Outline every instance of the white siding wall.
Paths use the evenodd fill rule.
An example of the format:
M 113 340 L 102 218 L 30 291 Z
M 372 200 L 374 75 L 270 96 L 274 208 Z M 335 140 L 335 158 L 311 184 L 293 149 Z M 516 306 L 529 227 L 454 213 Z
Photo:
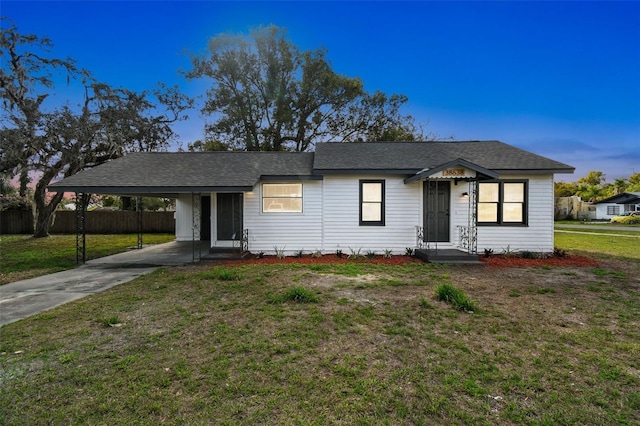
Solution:
M 192 241 L 193 237 L 193 231 L 192 226 L 193 222 L 192 205 L 192 194 L 180 194 L 176 201 L 176 210 L 175 217 L 176 221 L 175 225 L 176 239 L 178 241 Z M 199 239 L 199 234 L 196 238 Z
M 528 179 L 528 226 L 524 227 L 498 226 L 478 226 L 478 252 L 482 253 L 485 248 L 492 249 L 496 252 L 503 252 L 508 246 L 510 250 L 524 250 L 540 252 L 552 252 L 554 245 L 554 192 L 552 175 L 528 176 L 504 176 L 505 179 Z
M 279 248 L 284 248 L 287 255 L 292 255 L 301 249 L 308 253 L 322 249 L 322 220 L 323 206 L 322 201 L 323 181 L 303 181 L 303 213 L 262 213 L 261 202 L 262 183 L 257 184 L 253 192 L 244 193 L 244 228 L 249 230 L 249 250 L 254 253 L 262 252 L 273 254 L 275 245 Z
M 350 248 L 356 251 L 360 249 L 363 255 L 369 250 L 382 254 L 385 249 L 393 250 L 395 254 L 403 254 L 406 247 L 415 247 L 416 233 L 415 227 L 422 224 L 421 213 L 421 181 L 405 185 L 402 177 L 383 175 L 368 175 L 366 176 L 325 176 L 324 183 L 324 251 L 330 253 L 340 249 L 346 254 L 351 254 Z M 359 179 L 385 179 L 385 226 L 359 226 L 359 183 Z

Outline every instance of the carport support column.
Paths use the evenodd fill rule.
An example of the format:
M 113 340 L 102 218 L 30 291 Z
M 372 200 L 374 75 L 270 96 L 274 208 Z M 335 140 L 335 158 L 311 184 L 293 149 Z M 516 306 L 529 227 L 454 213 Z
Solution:
M 142 249 L 143 244 L 142 229 L 142 197 L 137 197 L 136 200 L 137 223 L 137 233 L 138 231 L 137 240 L 137 247 L 138 249 Z
M 193 262 L 199 262 L 201 258 L 200 247 L 201 245 L 199 241 L 200 239 L 201 205 L 201 198 L 200 193 L 192 193 L 192 254 Z M 196 241 L 198 242 L 196 251 Z M 197 240 L 195 239 L 197 234 Z
M 75 208 L 76 216 L 75 214 L 76 234 L 76 264 L 85 263 L 86 259 L 86 210 L 89 198 L 88 194 L 75 192 Z

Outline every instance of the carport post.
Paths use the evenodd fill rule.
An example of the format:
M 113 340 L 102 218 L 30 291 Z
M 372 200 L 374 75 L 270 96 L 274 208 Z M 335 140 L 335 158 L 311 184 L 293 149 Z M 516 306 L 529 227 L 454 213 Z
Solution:
M 200 245 L 201 246 L 199 239 L 200 237 L 200 231 L 201 209 L 200 205 L 201 203 L 201 197 L 200 193 L 192 193 L 192 257 L 193 263 L 201 261 Z M 196 258 L 196 232 L 198 236 L 198 254 Z
M 76 263 L 85 263 L 86 259 L 86 210 L 89 198 L 88 194 L 75 192 L 75 209 L 76 213 L 75 217 L 76 221 Z
M 136 199 L 137 224 L 137 233 L 138 231 L 137 240 L 137 247 L 138 249 L 142 249 L 143 244 L 142 229 L 142 197 L 138 196 Z

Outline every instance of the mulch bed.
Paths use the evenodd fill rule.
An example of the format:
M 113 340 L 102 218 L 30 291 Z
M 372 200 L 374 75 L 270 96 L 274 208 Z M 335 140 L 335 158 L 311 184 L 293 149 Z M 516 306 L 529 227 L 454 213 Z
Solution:
M 319 257 L 315 257 L 308 255 L 302 257 L 288 256 L 281 258 L 271 255 L 259 257 L 255 255 L 250 256 L 241 261 L 224 262 L 221 264 L 232 265 L 254 265 L 277 264 L 335 264 L 358 263 L 367 263 L 387 265 L 400 265 L 422 261 L 414 257 L 408 256 L 397 255 L 386 258 L 382 256 L 376 256 L 371 259 L 364 257 L 360 259 L 349 259 L 347 255 L 339 257 L 333 254 L 328 254 Z M 598 262 L 593 259 L 581 256 L 573 255 L 566 255 L 562 257 L 551 257 L 544 259 L 530 259 L 513 256 L 494 255 L 488 258 L 481 255 L 480 259 L 487 267 L 494 268 L 535 267 L 548 266 L 563 267 L 582 267 L 597 266 Z

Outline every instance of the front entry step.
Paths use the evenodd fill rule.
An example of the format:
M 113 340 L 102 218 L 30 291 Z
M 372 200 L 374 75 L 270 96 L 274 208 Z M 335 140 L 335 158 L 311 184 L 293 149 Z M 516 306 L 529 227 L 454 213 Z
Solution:
M 221 261 L 238 260 L 242 260 L 247 257 L 250 253 L 246 251 L 242 251 L 238 248 L 222 248 L 215 247 L 209 248 L 208 253 L 203 253 L 200 260 L 208 260 Z
M 469 253 L 454 249 L 441 249 L 437 250 L 417 249 L 415 252 L 416 257 L 426 262 L 432 263 L 453 264 L 471 264 L 484 265 L 480 260 L 478 255 Z

